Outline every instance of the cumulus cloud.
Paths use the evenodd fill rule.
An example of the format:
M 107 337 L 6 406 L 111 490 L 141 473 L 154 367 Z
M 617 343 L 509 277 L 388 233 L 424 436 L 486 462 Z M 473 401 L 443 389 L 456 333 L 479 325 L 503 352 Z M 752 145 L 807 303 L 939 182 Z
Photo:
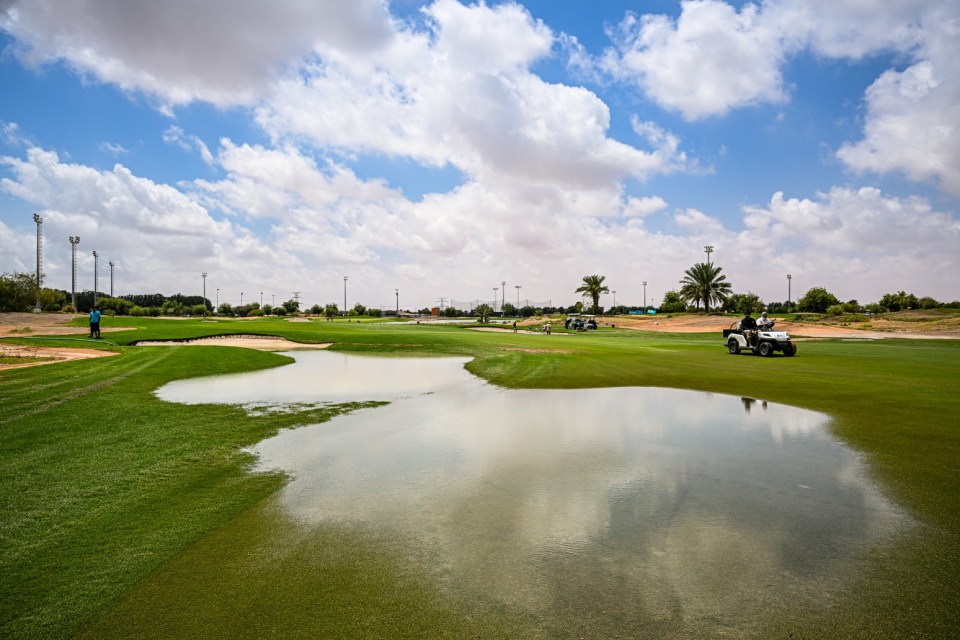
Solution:
M 880 53 L 897 52 L 913 62 L 903 71 L 891 69 L 879 77 L 867 91 L 863 140 L 842 145 L 837 157 L 855 171 L 901 172 L 912 180 L 934 182 L 951 194 L 960 195 L 960 58 L 956 44 L 960 39 L 960 5 L 951 1 L 891 0 L 880 11 L 875 4 L 852 0 L 772 0 L 745 5 L 738 11 L 725 0 L 689 0 L 682 2 L 679 18 L 629 13 L 610 34 L 614 44 L 594 65 L 618 80 L 635 84 L 665 109 L 677 111 L 690 121 L 721 115 L 733 109 L 756 104 L 776 104 L 789 99 L 781 69 L 790 57 L 806 50 L 823 57 L 857 59 Z M 576 46 L 570 46 L 572 64 L 584 68 L 584 52 Z
M 89 77 L 153 96 L 161 105 L 177 105 L 200 99 L 221 106 L 255 101 L 287 66 L 312 51 L 318 41 L 332 43 L 344 50 L 354 52 L 378 48 L 392 37 L 391 19 L 382 0 L 300 2 L 287 0 L 266 3 L 255 0 L 211 0 L 198 3 L 190 0 L 171 0 L 160 3 L 147 0 L 110 1 L 94 0 L 64 3 L 53 0 L 9 0 L 0 10 L 0 27 L 18 39 L 17 52 L 23 60 L 36 64 L 62 60 Z
M 428 17 L 429 33 L 400 30 L 385 50 L 360 60 L 328 49 L 320 59 L 304 66 L 300 75 L 285 79 L 258 111 L 258 121 L 277 140 L 304 135 L 317 145 L 355 152 L 407 157 L 430 166 L 453 165 L 469 176 L 483 181 L 574 184 L 586 189 L 604 188 L 625 177 L 645 178 L 682 167 L 686 159 L 667 135 L 661 135 L 652 148 L 641 149 L 608 137 L 610 110 L 595 94 L 582 88 L 545 82 L 529 70 L 531 64 L 550 53 L 555 39 L 549 29 L 517 4 L 464 6 L 452 0 L 439 0 L 423 10 Z
M 932 182 L 954 196 L 960 196 L 960 61 L 957 44 L 960 40 L 960 8 L 953 12 L 931 12 L 925 22 L 925 37 L 917 53 L 918 61 L 902 71 L 890 70 L 881 75 L 868 89 L 866 95 L 866 112 L 863 140 L 842 145 L 837 155 L 849 167 L 860 172 L 901 172 L 913 181 Z
M 608 51 L 601 62 L 602 68 L 621 80 L 638 83 L 650 97 L 666 108 L 676 110 L 691 120 L 724 113 L 734 108 L 761 102 L 778 102 L 786 100 L 780 68 L 785 54 L 781 34 L 766 24 L 759 9 L 750 3 L 739 11 L 721 0 L 699 0 L 683 3 L 681 16 L 675 21 L 666 16 L 629 13 L 616 29 L 609 32 L 616 48 Z
M 866 293 L 875 299 L 888 290 L 901 289 L 929 292 L 935 289 L 934 295 L 950 295 L 938 274 L 959 272 L 960 260 L 955 249 L 960 241 L 960 223 L 952 213 L 935 210 L 925 198 L 889 196 L 872 187 L 854 188 L 834 187 L 829 192 L 818 194 L 816 198 L 786 198 L 782 192 L 776 192 L 766 206 L 749 206 L 744 208 L 745 230 L 736 236 L 737 245 L 756 258 L 759 264 L 783 273 L 804 273 L 809 282 L 806 287 L 837 280 L 832 273 L 845 274 L 836 293 L 845 299 Z

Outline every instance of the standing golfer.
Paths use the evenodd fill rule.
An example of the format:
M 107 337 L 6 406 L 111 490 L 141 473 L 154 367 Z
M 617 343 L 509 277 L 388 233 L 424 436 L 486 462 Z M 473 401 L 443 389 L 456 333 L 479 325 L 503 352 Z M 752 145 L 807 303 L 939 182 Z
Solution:
M 90 338 L 100 338 L 100 325 L 101 313 L 95 305 L 90 313 Z

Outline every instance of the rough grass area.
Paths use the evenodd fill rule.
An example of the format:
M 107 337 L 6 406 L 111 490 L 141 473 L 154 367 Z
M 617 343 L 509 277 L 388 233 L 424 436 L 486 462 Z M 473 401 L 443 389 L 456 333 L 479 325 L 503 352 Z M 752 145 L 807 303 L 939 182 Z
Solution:
M 69 637 L 87 631 L 90 637 L 123 637 L 163 620 L 160 636 L 296 637 L 295 629 L 313 630 L 312 637 L 331 637 L 342 621 L 349 637 L 520 637 L 546 633 L 535 622 L 506 610 L 480 618 L 474 603 L 454 602 L 437 592 L 424 576 L 409 576 L 389 545 L 367 545 L 334 530 L 302 538 L 286 522 L 260 526 L 264 500 L 284 484 L 283 476 L 249 473 L 250 456 L 241 450 L 283 428 L 318 422 L 361 405 L 252 416 L 237 407 L 161 403 L 152 392 L 168 380 L 278 366 L 288 361 L 284 356 L 228 347 L 121 347 L 119 356 L 0 372 L 0 622 L 0 638 Z M 183 339 L 233 333 L 277 335 L 304 342 L 334 342 L 334 349 L 360 352 L 473 355 L 468 370 L 498 385 L 525 389 L 647 385 L 683 388 L 754 397 L 808 408 L 832 415 L 834 433 L 865 456 L 874 479 L 919 522 L 913 533 L 868 556 L 851 596 L 815 612 L 791 610 L 787 602 L 761 637 L 948 637 L 960 627 L 957 604 L 960 600 L 960 340 L 804 341 L 796 358 L 729 356 L 720 336 L 611 330 L 572 335 L 529 335 L 399 323 L 288 322 L 277 320 L 203 322 L 116 318 L 110 340 L 122 346 L 149 339 Z M 233 618 L 192 610 L 178 621 L 175 613 L 150 610 L 150 576 L 177 570 L 178 562 L 212 562 L 233 545 L 263 544 L 275 554 L 245 575 L 260 581 L 245 594 L 222 594 L 225 602 L 234 596 Z M 222 523 L 249 518 L 249 540 L 226 540 L 218 536 Z M 213 629 L 216 619 L 232 626 Z

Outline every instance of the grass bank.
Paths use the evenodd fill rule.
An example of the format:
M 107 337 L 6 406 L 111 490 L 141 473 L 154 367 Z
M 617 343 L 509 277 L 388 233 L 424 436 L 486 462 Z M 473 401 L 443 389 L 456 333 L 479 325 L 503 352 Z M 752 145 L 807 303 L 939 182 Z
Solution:
M 284 356 L 225 347 L 129 347 L 138 340 L 178 339 L 238 333 L 279 335 L 301 342 L 334 342 L 334 349 L 391 353 L 471 355 L 470 371 L 497 384 L 517 388 L 561 388 L 642 385 L 676 387 L 754 397 L 813 409 L 832 415 L 835 434 L 865 455 L 876 480 L 920 523 L 911 535 L 871 557 L 853 597 L 814 613 L 790 615 L 776 631 L 809 638 L 831 633 L 859 637 L 946 637 L 960 625 L 955 607 L 960 591 L 960 341 L 803 341 L 797 358 L 729 356 L 718 336 L 602 330 L 588 335 L 530 335 L 395 323 L 291 322 L 278 319 L 219 321 L 109 318 L 104 327 L 124 329 L 103 334 L 120 356 L 0 372 L 0 489 L 4 515 L 0 529 L 0 637 L 70 637 L 100 621 L 110 620 L 115 606 L 149 576 L 196 549 L 214 543 L 221 524 L 247 516 L 285 481 L 281 476 L 248 473 L 250 459 L 241 449 L 287 426 L 318 422 L 356 406 L 253 418 L 238 407 L 173 405 L 160 402 L 151 393 L 168 380 L 277 366 L 288 361 Z M 349 553 L 353 569 L 337 571 L 337 557 L 327 556 L 326 615 L 339 620 L 350 610 L 358 637 L 398 636 L 404 617 L 413 636 L 517 635 L 528 622 L 508 615 L 486 621 L 473 618 L 469 603 L 452 603 L 408 575 L 385 552 L 376 557 Z M 368 576 L 364 602 L 337 603 L 335 594 L 359 576 Z M 309 542 L 311 557 L 345 541 L 332 534 L 330 540 Z

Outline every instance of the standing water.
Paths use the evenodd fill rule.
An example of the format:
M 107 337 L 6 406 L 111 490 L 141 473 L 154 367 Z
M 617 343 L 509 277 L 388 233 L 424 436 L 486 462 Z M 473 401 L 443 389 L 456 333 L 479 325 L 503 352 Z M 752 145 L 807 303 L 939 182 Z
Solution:
M 787 406 L 722 395 L 660 388 L 616 388 L 569 390 L 506 390 L 482 382 L 463 370 L 464 359 L 373 358 L 326 352 L 297 353 L 295 364 L 263 372 L 178 382 L 160 389 L 159 395 L 168 401 L 241 403 L 256 407 L 363 400 L 390 400 L 390 405 L 338 417 L 327 423 L 286 431 L 254 447 L 261 470 L 283 470 L 293 478 L 277 498 L 284 512 L 305 529 L 353 530 L 397 541 L 407 561 L 445 593 L 525 613 L 552 629 L 579 629 L 594 637 L 640 634 L 670 620 L 678 634 L 753 634 L 785 607 L 805 607 L 843 591 L 857 574 L 862 554 L 905 526 L 905 517 L 865 478 L 861 459 L 828 434 L 824 415 Z

